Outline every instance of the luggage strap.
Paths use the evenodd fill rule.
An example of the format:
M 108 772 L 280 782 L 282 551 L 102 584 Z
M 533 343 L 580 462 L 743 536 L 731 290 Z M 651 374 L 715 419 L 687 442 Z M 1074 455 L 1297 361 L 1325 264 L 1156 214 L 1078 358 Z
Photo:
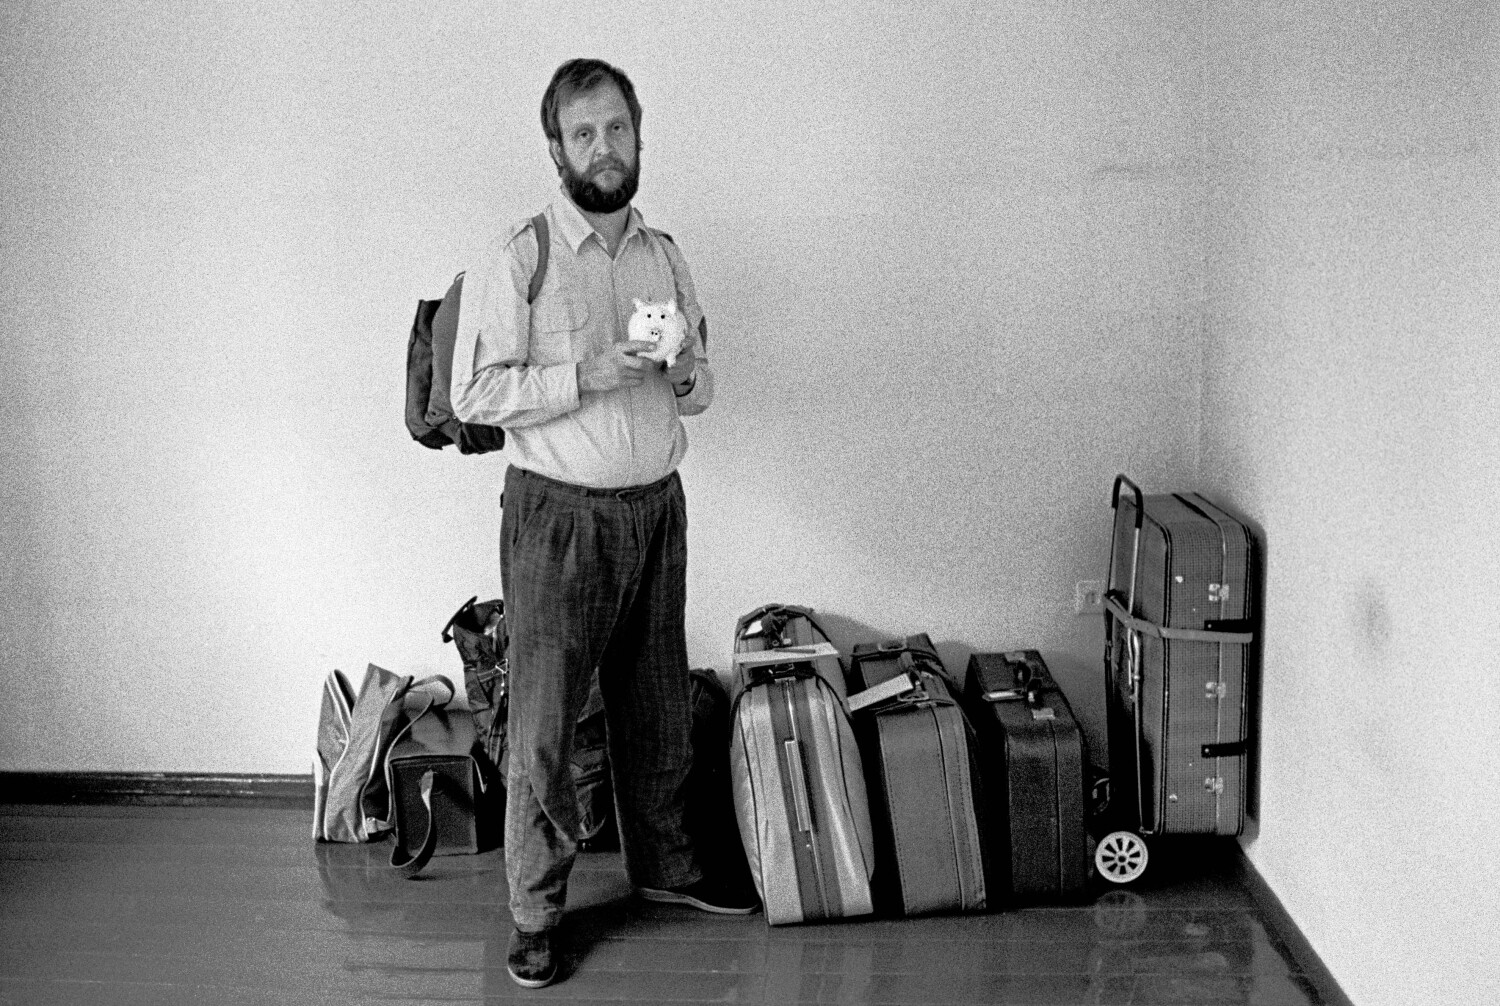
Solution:
M 431 769 L 421 775 L 420 790 L 421 801 L 427 812 L 426 829 L 422 840 L 414 852 L 409 852 L 398 842 L 393 849 L 388 865 L 405 879 L 413 879 L 431 860 L 435 852 L 438 837 L 433 804 L 433 789 L 447 785 L 446 779 L 438 776 Z
M 851 663 L 856 665 L 868 660 L 899 658 L 902 654 L 909 654 L 914 658 L 914 662 L 920 662 L 941 667 L 941 661 L 935 649 L 919 646 L 909 645 L 906 640 L 899 639 L 881 642 L 874 648 L 859 651 L 851 655 Z
M 903 707 L 927 707 L 957 705 L 945 681 L 934 672 L 924 669 L 919 671 L 906 671 L 848 697 L 848 706 L 851 714 L 868 709 L 877 715 L 897 710 Z
M 783 648 L 789 645 L 781 636 L 788 621 L 796 617 L 803 617 L 825 641 L 831 638 L 813 616 L 812 609 L 799 605 L 771 603 L 759 607 L 741 618 L 737 626 L 736 639 L 762 637 L 766 639 L 768 648 Z
M 1237 632 L 1173 628 L 1136 618 L 1128 613 L 1118 600 L 1116 591 L 1105 596 L 1105 606 L 1115 618 L 1130 629 L 1164 639 L 1225 644 L 1249 644 L 1255 639 L 1252 632 Z

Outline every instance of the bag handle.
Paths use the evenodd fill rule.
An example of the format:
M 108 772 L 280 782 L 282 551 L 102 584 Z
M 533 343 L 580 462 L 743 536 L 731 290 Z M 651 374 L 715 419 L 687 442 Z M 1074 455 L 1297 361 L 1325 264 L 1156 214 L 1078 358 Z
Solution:
M 416 722 L 423 718 L 436 706 L 447 706 L 455 697 L 454 687 L 448 679 L 440 675 L 432 675 L 421 679 L 411 680 L 391 698 L 390 703 L 400 703 L 403 711 L 407 711 L 405 722 L 392 738 L 383 759 L 388 770 L 389 754 L 406 735 L 411 732 Z M 426 700 L 414 716 L 405 709 L 406 698 L 417 695 Z M 440 701 L 432 686 L 441 685 L 447 696 Z
M 479 596 L 475 595 L 462 605 L 450 618 L 444 626 L 441 633 L 441 642 L 448 643 L 453 642 L 452 630 L 457 621 L 467 614 L 471 614 Z
M 433 811 L 433 793 L 439 778 L 433 770 L 423 772 L 420 782 L 420 793 L 422 802 L 427 812 L 426 832 L 421 844 L 415 852 L 410 855 L 398 842 L 391 853 L 390 866 L 406 879 L 413 879 L 430 861 L 434 854 L 437 842 L 437 828 Z

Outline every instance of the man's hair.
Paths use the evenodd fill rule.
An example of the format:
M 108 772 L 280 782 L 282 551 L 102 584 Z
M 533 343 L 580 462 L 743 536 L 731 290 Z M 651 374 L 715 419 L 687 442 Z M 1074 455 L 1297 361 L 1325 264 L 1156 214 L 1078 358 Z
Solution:
M 541 121 L 547 140 L 562 143 L 558 114 L 560 107 L 577 94 L 590 91 L 608 80 L 616 84 L 623 96 L 629 110 L 633 127 L 639 143 L 642 110 L 631 82 L 624 72 L 604 61 L 593 59 L 573 59 L 562 64 L 555 73 L 543 97 L 541 107 Z

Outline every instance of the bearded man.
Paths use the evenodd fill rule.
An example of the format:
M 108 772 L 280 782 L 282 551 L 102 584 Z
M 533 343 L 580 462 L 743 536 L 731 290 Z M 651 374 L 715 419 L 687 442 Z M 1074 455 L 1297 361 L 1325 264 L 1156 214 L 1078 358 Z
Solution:
M 577 849 L 578 812 L 569 759 L 576 719 L 597 667 L 627 876 L 645 898 L 727 913 L 752 913 L 756 899 L 705 876 L 682 825 L 682 789 L 690 758 L 689 666 L 685 647 L 686 507 L 678 467 L 689 445 L 681 417 L 704 412 L 714 396 L 700 308 L 686 263 L 670 237 L 648 228 L 632 203 L 639 180 L 641 108 L 626 74 L 599 60 L 571 60 L 557 70 L 542 100 L 541 121 L 562 190 L 544 212 L 548 256 L 543 283 L 533 303 L 528 294 L 539 251 L 537 227 L 528 219 L 493 242 L 463 284 L 451 389 L 454 412 L 464 422 L 502 426 L 507 432 L 500 552 L 501 580 L 511 641 L 505 859 L 514 922 L 507 966 L 523 987 L 547 986 L 557 975 L 555 938 Z M 693 336 L 670 367 L 641 357 L 654 344 L 629 341 L 626 328 L 637 298 L 648 303 L 675 299 Z

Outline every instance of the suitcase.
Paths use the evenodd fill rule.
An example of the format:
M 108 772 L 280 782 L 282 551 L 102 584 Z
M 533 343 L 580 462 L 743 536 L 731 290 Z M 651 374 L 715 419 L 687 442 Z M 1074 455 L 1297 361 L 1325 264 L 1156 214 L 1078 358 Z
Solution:
M 974 654 L 970 658 L 965 675 L 965 700 L 973 714 L 984 757 L 986 790 L 997 817 L 992 857 L 1000 864 L 996 879 L 1020 902 L 1079 899 L 1087 890 L 1091 870 L 1085 790 L 1087 762 L 1083 736 L 1067 700 L 1036 650 Z
M 876 840 L 876 905 L 884 912 L 887 908 L 908 916 L 949 911 L 978 911 L 987 908 L 985 834 L 975 807 L 983 805 L 973 733 L 937 653 L 925 633 L 885 643 L 856 645 L 847 680 L 856 737 L 860 745 Z
M 1249 700 L 1256 610 L 1253 596 L 1257 553 L 1253 533 L 1240 521 L 1197 493 L 1144 495 L 1136 484 L 1120 474 L 1113 488 L 1114 526 L 1106 592 L 1107 721 L 1113 794 L 1111 813 L 1119 827 L 1143 835 L 1239 835 L 1244 828 L 1249 750 Z M 1124 883 L 1139 876 L 1132 859 L 1144 870 L 1145 849 L 1132 847 L 1128 837 L 1101 843 L 1099 865 L 1105 878 Z
M 810 609 L 772 604 L 748 613 L 737 622 L 732 697 L 731 771 L 737 822 L 752 877 L 770 925 L 865 915 L 873 911 L 870 886 L 874 855 L 866 788 L 861 763 L 848 718 L 841 661 L 825 635 L 813 624 Z

